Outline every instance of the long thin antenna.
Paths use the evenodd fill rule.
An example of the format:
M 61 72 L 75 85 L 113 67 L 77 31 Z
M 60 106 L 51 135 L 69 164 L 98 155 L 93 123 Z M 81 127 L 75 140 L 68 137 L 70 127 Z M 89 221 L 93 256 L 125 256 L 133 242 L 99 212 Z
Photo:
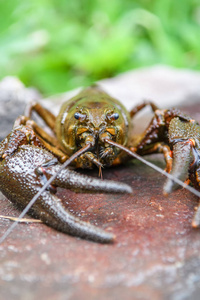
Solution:
M 132 156 L 155 170 L 160 173 L 167 177 L 178 184 L 192 193 L 198 197 L 200 197 L 200 192 L 193 188 L 194 187 L 189 186 L 185 183 L 180 180 L 172 175 L 168 173 L 159 167 L 146 160 L 139 155 L 134 152 L 133 152 L 127 148 L 122 145 L 119 144 L 111 140 L 107 139 L 104 141 L 107 142 L 107 143 L 117 147 L 123 150 L 131 156 Z
M 88 144 L 75 153 L 67 160 L 61 166 L 58 172 L 57 172 L 53 175 L 51 177 L 44 185 L 39 191 L 32 199 L 21 213 L 18 218 L 6 231 L 0 239 L 0 245 L 7 237 L 17 225 L 20 220 L 22 219 L 32 206 L 38 198 L 46 189 L 55 179 L 60 172 L 65 168 L 76 158 L 80 155 L 87 151 L 91 146 L 92 145 Z

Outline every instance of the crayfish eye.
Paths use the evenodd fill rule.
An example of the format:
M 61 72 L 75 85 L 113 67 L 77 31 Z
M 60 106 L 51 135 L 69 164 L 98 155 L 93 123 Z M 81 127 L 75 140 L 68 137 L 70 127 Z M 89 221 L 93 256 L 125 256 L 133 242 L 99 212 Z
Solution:
M 74 118 L 80 121 L 84 121 L 86 118 L 86 114 L 83 114 L 79 112 L 77 112 L 74 114 Z
M 119 114 L 117 113 L 111 113 L 113 114 L 108 114 L 107 117 L 108 120 L 111 121 L 117 120 L 119 118 Z
M 78 120 L 79 118 L 80 113 L 76 112 L 74 115 L 74 118 Z
M 111 117 L 115 120 L 117 120 L 119 118 L 119 114 L 117 113 L 113 113 L 113 115 Z

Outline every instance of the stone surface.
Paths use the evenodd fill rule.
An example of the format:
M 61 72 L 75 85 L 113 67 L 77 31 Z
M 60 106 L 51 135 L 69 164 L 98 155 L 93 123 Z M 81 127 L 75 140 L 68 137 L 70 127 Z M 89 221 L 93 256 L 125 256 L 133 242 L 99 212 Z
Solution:
M 197 197 L 182 189 L 176 191 L 167 197 L 162 196 L 162 187 L 165 179 L 153 170 L 139 162 L 135 160 L 116 168 L 107 169 L 103 171 L 103 178 L 125 182 L 132 186 L 134 190 L 133 195 L 77 194 L 72 191 L 59 190 L 58 194 L 70 211 L 82 219 L 114 233 L 117 241 L 112 245 L 101 245 L 62 234 L 42 224 L 33 223 L 25 224 L 19 224 L 4 243 L 0 245 L 0 299 L 22 299 L 31 300 L 47 298 L 51 300 L 100 299 L 116 300 L 120 299 L 149 300 L 172 300 L 199 299 L 200 287 L 200 230 L 196 230 L 191 227 L 191 222 L 195 207 L 198 202 Z M 0 203 L 1 214 L 17 216 L 20 212 L 1 194 Z M 184 106 L 184 110 L 189 112 L 199 121 L 200 104 Z M 155 155 L 147 158 L 152 162 L 164 168 L 163 156 Z M 11 225 L 10 221 L 0 218 L 0 230 L 1 234 Z M 97 170 L 83 172 L 93 176 L 97 176 Z
M 13 126 L 14 121 L 19 115 L 23 114 L 25 108 L 29 101 L 37 100 L 41 97 L 38 92 L 34 89 L 30 88 L 26 88 L 20 80 L 14 77 L 5 77 L 0 83 L 0 108 L 1 106 L 0 113 L 1 124 L 0 133 L 0 140 L 6 137 L 11 130 Z

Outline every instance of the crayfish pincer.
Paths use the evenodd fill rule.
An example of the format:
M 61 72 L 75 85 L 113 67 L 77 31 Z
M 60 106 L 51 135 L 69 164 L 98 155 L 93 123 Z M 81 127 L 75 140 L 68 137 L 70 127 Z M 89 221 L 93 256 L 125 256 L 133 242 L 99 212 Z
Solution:
M 170 193 L 179 187 L 179 185 L 175 179 L 182 180 L 180 181 L 190 183 L 198 190 L 200 190 L 200 127 L 199 123 L 187 115 L 183 114 L 177 109 L 170 109 L 160 110 L 156 109 L 154 116 L 146 130 L 142 138 L 137 146 L 137 153 L 141 155 L 156 153 L 163 153 L 166 161 L 166 171 L 172 175 L 171 178 L 168 178 L 164 185 L 163 190 L 166 195 Z M 199 205 L 194 216 L 192 223 L 192 227 L 200 227 L 200 205 Z M 192 192 L 199 196 L 199 192 L 189 187 Z
M 60 170 L 60 164 L 53 154 L 46 150 L 31 128 L 22 125 L 14 129 L 7 138 L 2 141 L 0 145 L 0 188 L 3 194 L 14 203 L 18 205 L 20 208 L 24 208 L 50 177 Z M 113 192 L 126 192 L 130 193 L 131 189 L 128 185 L 109 181 L 92 178 L 82 175 L 68 169 L 63 169 L 56 177 L 52 183 L 39 197 L 30 209 L 29 214 L 40 219 L 46 224 L 56 229 L 65 233 L 99 242 L 105 243 L 112 242 L 114 238 L 113 234 L 102 230 L 98 228 L 80 220 L 65 210 L 59 198 L 55 195 L 56 187 L 68 188 L 72 188 L 77 191 Z

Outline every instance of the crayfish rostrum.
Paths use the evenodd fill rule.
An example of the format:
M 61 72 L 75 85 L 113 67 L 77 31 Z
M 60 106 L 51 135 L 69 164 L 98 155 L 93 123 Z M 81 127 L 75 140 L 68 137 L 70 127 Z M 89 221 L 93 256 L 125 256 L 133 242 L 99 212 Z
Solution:
M 26 110 L 27 114 L 18 118 L 10 135 L 1 142 L 0 187 L 5 196 L 22 207 L 26 206 L 29 202 L 52 176 L 55 176 L 51 183 L 39 196 L 29 211 L 31 215 L 41 219 L 46 224 L 60 231 L 99 242 L 112 242 L 115 236 L 76 218 L 63 208 L 61 201 L 56 195 L 56 187 L 71 188 L 77 191 L 109 192 L 130 193 L 131 189 L 128 185 L 112 181 L 91 178 L 79 174 L 69 169 L 61 167 L 63 162 L 67 165 L 72 162 L 75 168 L 90 168 L 97 166 L 101 175 L 102 167 L 108 167 L 122 163 L 136 154 L 143 155 L 154 153 L 163 153 L 166 163 L 166 171 L 174 176 L 174 181 L 168 177 L 163 189 L 166 194 L 177 188 L 176 179 L 189 180 L 198 190 L 200 179 L 199 157 L 200 137 L 200 127 L 198 123 L 176 109 L 166 110 L 160 110 L 151 102 L 145 102 L 128 112 L 123 105 L 96 86 L 92 86 L 84 90 L 75 97 L 64 103 L 57 117 L 38 103 L 34 103 Z M 154 112 L 154 116 L 149 126 L 139 139 L 131 136 L 131 120 L 145 105 L 150 105 Z M 52 136 L 46 132 L 31 119 L 31 114 L 34 109 L 52 130 Z M 198 209 L 193 220 L 193 226 L 197 228 L 200 224 L 200 213 Z

